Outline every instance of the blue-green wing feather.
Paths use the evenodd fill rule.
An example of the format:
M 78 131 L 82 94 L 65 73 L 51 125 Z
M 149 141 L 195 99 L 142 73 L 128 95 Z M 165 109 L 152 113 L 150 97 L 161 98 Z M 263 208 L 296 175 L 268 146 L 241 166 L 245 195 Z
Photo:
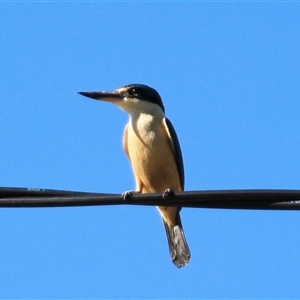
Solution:
M 170 120 L 166 118 L 165 117 L 165 122 L 171 137 L 173 144 L 175 152 L 175 158 L 179 174 L 182 190 L 184 190 L 184 180 L 185 182 L 184 175 L 184 167 L 182 154 L 180 144 L 175 130 Z

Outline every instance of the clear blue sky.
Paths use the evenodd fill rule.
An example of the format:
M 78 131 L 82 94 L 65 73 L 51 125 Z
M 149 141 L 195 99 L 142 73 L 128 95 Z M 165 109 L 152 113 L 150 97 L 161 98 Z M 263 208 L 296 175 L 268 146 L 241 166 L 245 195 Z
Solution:
M 144 83 L 156 88 L 163 98 L 167 113 L 178 133 L 184 157 L 186 178 L 186 190 L 249 189 L 300 189 L 300 55 L 300 3 L 210 2 L 188 3 L 72 2 L 14 3 L 2 2 L 0 25 L 1 58 L 0 105 L 0 186 L 45 188 L 95 192 L 121 193 L 135 187 L 129 163 L 122 149 L 122 134 L 128 116 L 116 107 L 77 95 L 77 91 L 113 89 L 129 83 Z M 151 207 L 101 207 L 26 209 L 0 209 L 0 298 L 300 298 L 300 212 L 184 209 L 181 214 L 185 231 L 192 253 L 192 262 L 182 270 L 175 268 L 169 258 L 164 229 L 157 210 Z

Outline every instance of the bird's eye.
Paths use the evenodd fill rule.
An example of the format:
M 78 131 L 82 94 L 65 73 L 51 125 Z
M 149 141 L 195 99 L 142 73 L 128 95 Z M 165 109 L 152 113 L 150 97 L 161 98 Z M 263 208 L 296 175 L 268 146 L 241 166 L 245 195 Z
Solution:
M 137 94 L 138 94 L 136 89 L 134 88 L 133 88 L 129 90 L 128 93 L 130 96 L 137 96 Z

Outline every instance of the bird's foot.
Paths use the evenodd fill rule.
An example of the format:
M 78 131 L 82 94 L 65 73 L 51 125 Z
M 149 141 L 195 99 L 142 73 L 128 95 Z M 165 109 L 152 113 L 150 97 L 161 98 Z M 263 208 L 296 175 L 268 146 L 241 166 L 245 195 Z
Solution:
M 121 198 L 125 201 L 129 201 L 128 200 L 132 199 L 133 194 L 139 193 L 138 192 L 133 190 L 129 190 L 129 191 L 124 192 L 121 197 L 123 197 Z
M 175 196 L 175 194 L 173 190 L 171 189 L 166 189 L 163 193 L 163 198 L 167 200 L 168 200 Z

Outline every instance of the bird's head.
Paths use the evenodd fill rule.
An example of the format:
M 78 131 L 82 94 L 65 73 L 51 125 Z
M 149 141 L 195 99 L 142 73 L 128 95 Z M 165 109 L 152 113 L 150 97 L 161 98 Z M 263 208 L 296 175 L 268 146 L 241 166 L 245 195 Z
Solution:
M 154 89 L 146 85 L 140 84 L 131 84 L 116 89 L 112 91 L 100 91 L 78 92 L 78 93 L 84 96 L 98 100 L 109 102 L 114 104 L 118 106 L 130 114 L 137 112 L 142 113 L 150 113 L 153 111 L 161 110 L 164 114 L 164 106 L 161 98 L 158 92 Z

